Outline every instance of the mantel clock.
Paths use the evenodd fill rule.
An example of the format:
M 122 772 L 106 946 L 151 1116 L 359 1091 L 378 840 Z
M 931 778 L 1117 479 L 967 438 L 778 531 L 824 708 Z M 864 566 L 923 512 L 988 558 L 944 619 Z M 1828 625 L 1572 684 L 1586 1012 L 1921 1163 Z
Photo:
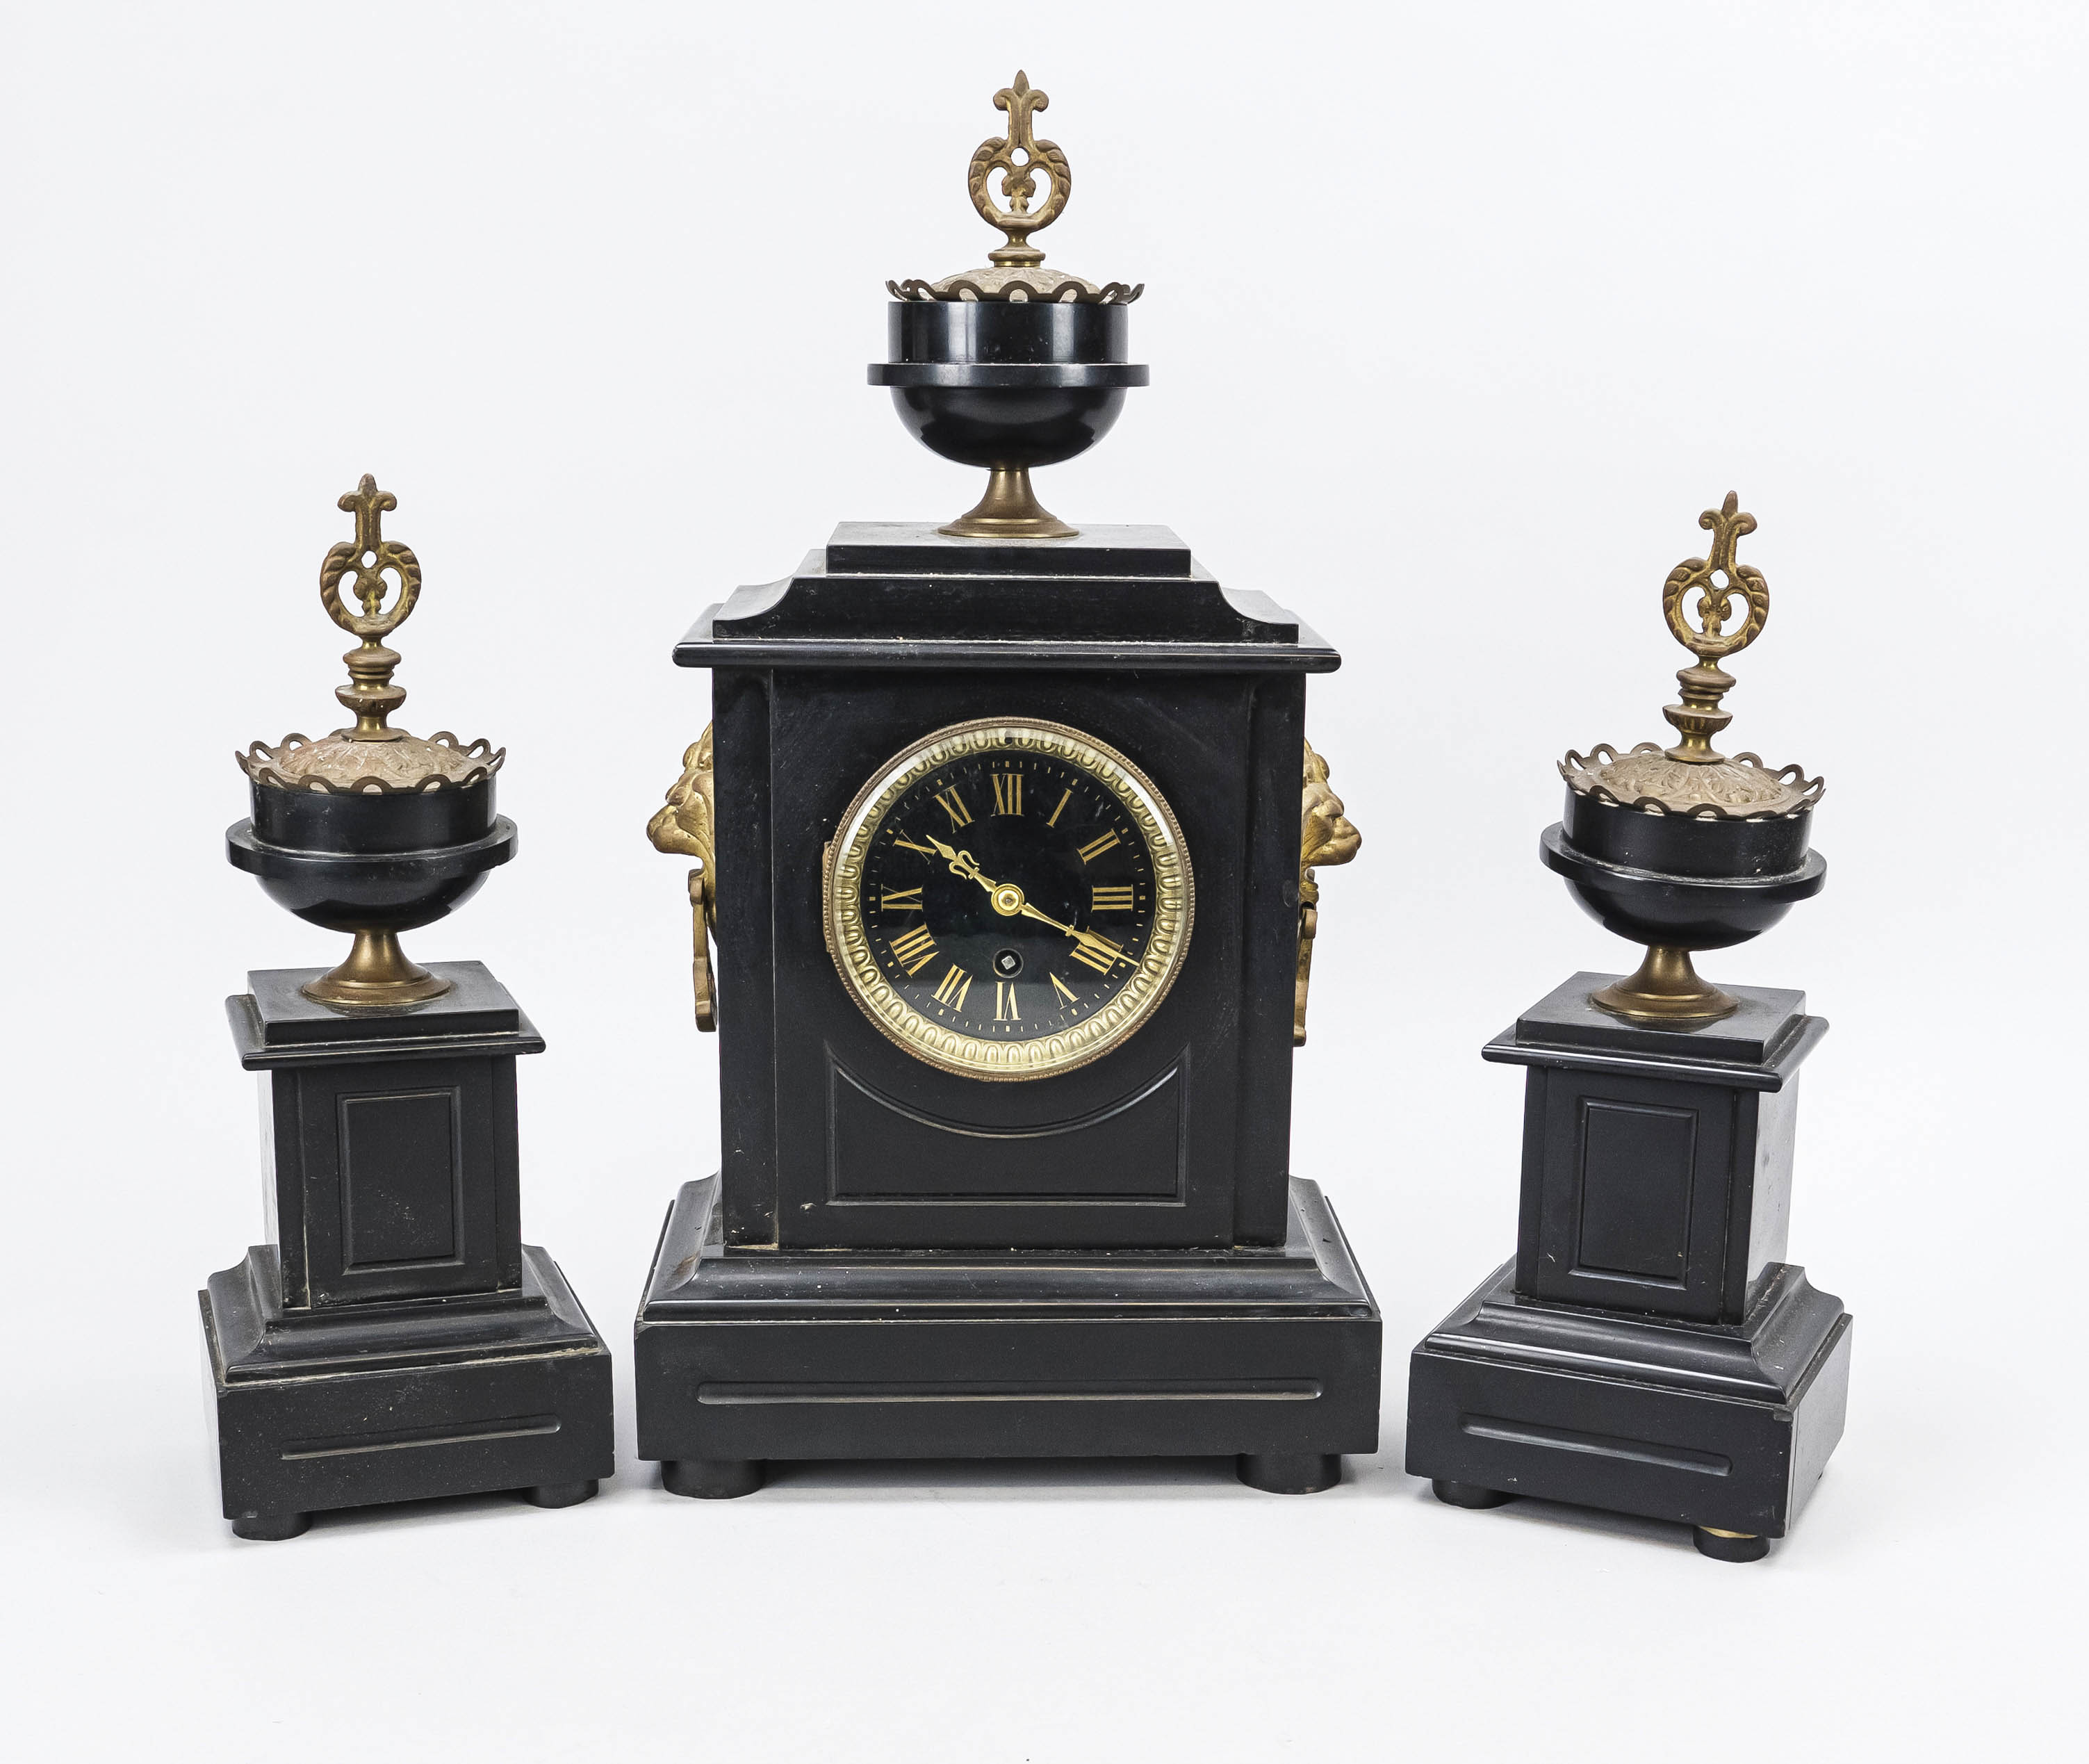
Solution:
M 1039 504 L 1030 474 L 1100 440 L 1148 371 L 1128 359 L 1127 311 L 1142 290 L 1049 270 L 1031 236 L 1065 206 L 1066 157 L 1033 130 L 1047 99 L 1021 75 L 995 97 L 1008 126 L 972 157 L 973 202 L 1006 236 L 986 266 L 939 281 L 890 283 L 889 359 L 870 368 L 911 431 L 939 455 L 989 474 L 979 504 L 947 524 L 845 523 L 791 575 L 707 609 L 674 655 L 711 676 L 711 720 L 650 830 L 657 846 L 691 856 L 697 1027 L 718 1032 L 723 1140 L 719 1173 L 684 1185 L 671 1208 L 637 1323 L 639 1446 L 678 1493 L 747 1493 L 773 1458 L 1229 1454 L 1254 1486 L 1304 1492 L 1338 1480 L 1340 1456 L 1376 1447 L 1379 1315 L 1326 1201 L 1289 1169 L 1292 1058 L 1303 1032 L 1320 867 L 1347 861 L 1359 843 L 1304 735 L 1306 676 L 1337 667 L 1337 653 L 1264 595 L 1224 588 L 1165 527 L 1075 527 Z

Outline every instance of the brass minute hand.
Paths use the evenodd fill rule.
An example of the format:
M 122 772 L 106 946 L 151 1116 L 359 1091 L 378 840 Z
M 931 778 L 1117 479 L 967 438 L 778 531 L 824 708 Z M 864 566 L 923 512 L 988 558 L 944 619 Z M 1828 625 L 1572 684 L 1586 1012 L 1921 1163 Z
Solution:
M 1120 947 L 1094 934 L 1066 925 L 1039 910 L 1026 900 L 1019 909 L 1022 915 L 1043 922 L 1078 942 L 1109 957 L 1113 963 L 1121 961 L 1134 965 L 1132 958 L 1124 954 Z

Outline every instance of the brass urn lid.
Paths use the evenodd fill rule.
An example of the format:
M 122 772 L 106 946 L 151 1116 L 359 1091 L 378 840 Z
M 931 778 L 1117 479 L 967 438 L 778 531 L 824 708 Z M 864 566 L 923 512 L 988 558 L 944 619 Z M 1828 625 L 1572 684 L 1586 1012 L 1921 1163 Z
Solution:
M 365 474 L 357 491 L 341 496 L 337 506 L 355 516 L 356 539 L 336 543 L 326 554 L 320 575 L 320 599 L 331 619 L 361 641 L 345 658 L 351 680 L 335 693 L 357 722 L 315 740 L 294 732 L 273 748 L 257 740 L 234 760 L 255 783 L 286 789 L 383 794 L 465 787 L 491 777 L 506 757 L 483 739 L 465 744 L 447 730 L 424 740 L 387 721 L 408 696 L 390 680 L 401 657 L 381 642 L 407 619 L 416 604 L 421 585 L 421 569 L 410 547 L 382 535 L 382 515 L 397 508 L 397 499 Z M 345 603 L 340 590 L 350 576 L 359 612 Z
M 1719 509 L 1701 513 L 1698 524 L 1714 535 L 1709 558 L 1689 558 L 1671 570 L 1664 585 L 1662 606 L 1670 631 L 1696 658 L 1695 664 L 1678 672 L 1681 702 L 1664 707 L 1663 715 L 1682 737 L 1670 748 L 1645 741 L 1621 753 L 1608 744 L 1598 744 L 1586 755 L 1570 750 L 1558 769 L 1576 793 L 1646 812 L 1709 818 L 1756 819 L 1809 812 L 1825 792 L 1825 779 L 1808 778 L 1796 764 L 1774 770 L 1752 752 L 1727 757 L 1710 745 L 1733 718 L 1720 702 L 1737 682 L 1718 663 L 1753 642 L 1766 623 L 1769 602 L 1766 581 L 1758 569 L 1735 561 L 1739 538 L 1756 530 L 1755 517 L 1738 509 L 1737 493 L 1730 492 Z M 1685 603 L 1695 590 L 1694 607 Z
M 930 281 L 915 279 L 886 282 L 888 292 L 898 301 L 1036 301 L 1129 304 L 1143 292 L 1143 285 L 1098 284 L 1066 272 L 1044 268 L 1044 254 L 1030 242 L 1031 235 L 1059 217 L 1070 194 L 1070 170 L 1066 155 L 1055 142 L 1034 138 L 1032 116 L 1049 106 L 1049 95 L 1032 87 L 1020 70 L 1011 84 L 996 92 L 993 103 L 1009 115 L 1005 138 L 989 137 L 975 149 L 967 171 L 968 193 L 980 217 L 1004 234 L 1006 242 L 989 253 L 989 264 Z M 1032 209 L 1040 176 L 1047 181 L 1043 205 Z M 996 206 L 991 188 L 996 171 L 1005 208 Z

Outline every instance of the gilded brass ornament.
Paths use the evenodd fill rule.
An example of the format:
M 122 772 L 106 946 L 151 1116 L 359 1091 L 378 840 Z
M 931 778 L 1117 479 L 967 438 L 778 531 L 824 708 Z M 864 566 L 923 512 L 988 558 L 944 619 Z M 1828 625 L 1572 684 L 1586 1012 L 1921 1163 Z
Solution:
M 350 955 L 331 971 L 300 986 L 301 992 L 317 1002 L 342 1007 L 390 1009 L 424 1002 L 449 994 L 454 983 L 432 974 L 405 955 L 395 930 L 386 929 L 355 930 Z
M 1732 719 L 1720 702 L 1736 681 L 1717 663 L 1752 643 L 1765 624 L 1769 606 L 1767 584 L 1759 570 L 1735 561 L 1738 539 L 1756 530 L 1754 517 L 1738 510 L 1737 493 L 1730 491 L 1719 510 L 1702 512 L 1698 524 L 1714 535 L 1709 557 L 1688 559 L 1672 569 L 1663 587 L 1663 616 L 1675 639 L 1697 657 L 1697 664 L 1678 672 L 1682 702 L 1664 707 L 1663 716 L 1683 735 L 1680 743 L 1667 750 L 1669 758 L 1688 764 L 1718 763 L 1723 758 L 1709 743 Z M 1725 629 L 1738 598 L 1746 613 L 1738 629 Z M 1692 624 L 1684 600 L 1694 590 L 1697 624 Z
M 1557 769 L 1576 793 L 1651 813 L 1679 813 L 1705 819 L 1749 819 L 1788 816 L 1812 809 L 1825 792 L 1825 780 L 1808 778 L 1797 765 L 1774 770 L 1752 752 L 1728 758 L 1711 747 L 1711 737 L 1727 727 L 1733 716 L 1719 702 L 1736 681 L 1717 663 L 1754 642 L 1766 624 L 1769 605 L 1767 584 L 1761 572 L 1735 560 L 1738 539 L 1757 530 L 1754 517 L 1738 509 L 1738 494 L 1730 491 L 1720 509 L 1702 512 L 1698 524 L 1714 535 L 1709 557 L 1688 559 L 1671 571 L 1662 587 L 1662 616 L 1671 633 L 1698 660 L 1677 674 L 1682 702 L 1664 707 L 1663 715 L 1683 736 L 1674 747 L 1643 741 L 1622 753 L 1602 743 L 1585 755 L 1571 750 Z
M 397 739 L 384 720 L 407 697 L 404 690 L 389 683 L 400 657 L 380 641 L 401 625 L 413 612 L 421 586 L 420 567 L 410 548 L 382 536 L 382 515 L 397 508 L 396 496 L 379 490 L 372 474 L 364 474 L 357 491 L 341 496 L 337 506 L 355 515 L 356 539 L 332 546 L 323 562 L 320 587 L 322 603 L 333 622 L 360 639 L 360 646 L 344 657 L 351 677 L 350 685 L 337 689 L 337 697 L 358 717 L 354 737 L 362 741 Z M 350 610 L 341 599 L 341 586 L 351 573 L 360 612 Z M 389 609 L 384 605 L 388 592 L 394 596 Z
M 408 695 L 390 679 L 401 657 L 383 642 L 414 611 L 422 586 L 422 569 L 410 547 L 383 535 L 382 516 L 398 506 L 395 495 L 379 490 L 372 474 L 365 474 L 357 490 L 339 497 L 337 506 L 355 517 L 355 539 L 335 543 L 326 553 L 320 572 L 320 601 L 332 621 L 361 641 L 343 657 L 351 679 L 335 695 L 357 721 L 315 740 L 294 732 L 273 748 L 256 741 L 234 758 L 250 779 L 276 788 L 329 792 L 387 794 L 473 785 L 497 773 L 506 755 L 483 739 L 465 745 L 448 730 L 425 740 L 388 722 Z M 345 583 L 354 599 L 352 607 L 342 595 Z
M 1347 864 L 1355 857 L 1362 843 L 1359 831 L 1346 818 L 1343 803 L 1329 786 L 1330 766 L 1308 742 L 1304 747 L 1299 883 L 1300 912 L 1298 950 L 1294 1001 L 1293 1045 L 1306 1045 L 1307 1006 L 1319 893 L 1315 867 Z
M 1079 530 L 1045 509 L 1036 497 L 1027 465 L 991 466 L 988 488 L 979 501 L 962 516 L 937 529 L 937 532 L 954 537 L 1046 539 L 1076 537 Z
M 886 281 L 887 290 L 895 302 L 995 302 L 1126 305 L 1140 298 L 1144 285 L 1094 281 L 1067 272 L 1044 267 L 1044 253 L 1031 242 L 1031 235 L 1059 217 L 1070 194 L 1070 170 L 1065 154 L 1055 143 L 1035 138 L 1033 115 L 1049 106 L 1048 95 L 1032 88 L 1020 71 L 1011 84 L 996 93 L 993 103 L 1009 115 L 1005 135 L 984 140 L 973 153 L 967 170 L 967 190 L 978 213 L 1005 235 L 1006 242 L 989 253 L 989 264 L 933 281 L 914 277 Z M 1039 179 L 1045 183 L 1042 204 L 1036 207 Z
M 987 139 L 975 151 L 968 169 L 967 186 L 974 205 L 984 219 L 1006 234 L 1006 244 L 989 253 L 990 263 L 1005 268 L 1040 265 L 1045 255 L 1028 242 L 1030 234 L 1049 225 L 1063 211 L 1070 191 L 1070 168 L 1057 144 L 1034 138 L 1032 115 L 1049 107 L 1049 95 L 1030 86 L 1025 73 L 1019 70 L 1012 84 L 996 92 L 993 104 L 1009 115 L 1005 139 Z M 1040 174 L 1048 181 L 1044 204 L 1033 213 L 1031 206 Z M 995 171 L 1001 172 L 999 191 L 1007 206 L 1005 211 L 996 208 L 989 188 Z
M 1144 292 L 1144 284 L 1130 285 L 1114 281 L 1099 285 L 1066 272 L 1039 269 L 977 269 L 959 273 L 932 283 L 916 278 L 886 281 L 886 290 L 894 300 L 906 302 L 1003 300 L 1017 303 L 1029 302 L 1129 305 Z
M 717 1025 L 710 937 L 716 925 L 715 851 L 715 810 L 712 727 L 708 723 L 698 740 L 683 753 L 683 775 L 668 792 L 665 805 L 654 814 L 647 826 L 647 835 L 657 850 L 695 857 L 698 864 L 688 873 L 688 891 L 692 911 L 693 950 L 692 972 L 695 1019 L 700 1032 L 714 1032 Z
M 1649 945 L 1635 972 L 1589 994 L 1591 1002 L 1617 1015 L 1653 1022 L 1696 1022 L 1715 1020 L 1732 1014 L 1739 1006 L 1736 998 L 1702 979 L 1695 970 L 1690 950 L 1672 946 Z
M 1571 750 L 1556 767 L 1576 792 L 1613 805 L 1656 814 L 1680 813 L 1702 819 L 1750 819 L 1790 814 L 1813 808 L 1825 792 L 1825 779 L 1808 779 L 1797 764 L 1772 770 L 1757 754 L 1746 752 L 1714 763 L 1683 766 L 1656 743 L 1643 741 L 1621 755 L 1608 744 L 1598 744 L 1587 756 Z

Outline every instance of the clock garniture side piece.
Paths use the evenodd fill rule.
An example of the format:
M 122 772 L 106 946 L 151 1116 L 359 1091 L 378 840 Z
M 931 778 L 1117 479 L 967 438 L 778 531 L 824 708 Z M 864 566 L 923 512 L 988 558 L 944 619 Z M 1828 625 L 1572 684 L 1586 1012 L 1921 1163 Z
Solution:
M 1381 1324 L 1373 1298 L 1317 1186 L 1289 1174 L 1293 1042 L 1302 1036 L 1315 890 L 1313 870 L 1353 856 L 1358 841 L 1304 738 L 1305 676 L 1337 667 L 1337 653 L 1263 595 L 1225 590 L 1164 527 L 1073 527 L 1036 507 L 1028 470 L 1097 440 L 1146 368 L 1126 363 L 1127 289 L 1046 271 L 1030 236 L 1064 206 L 1066 159 L 1032 128 L 1046 100 L 1021 76 L 997 96 L 1009 127 L 974 156 L 969 187 L 1009 236 L 988 269 L 891 286 L 892 360 L 870 369 L 922 440 L 993 474 L 981 507 L 949 525 L 843 522 L 792 576 L 708 608 L 674 653 L 680 666 L 711 670 L 712 720 L 648 831 L 658 848 L 690 856 L 698 1025 L 719 1036 L 723 1167 L 682 1188 L 671 1206 L 636 1324 L 639 1449 L 676 1493 L 723 1497 L 757 1488 L 770 1459 L 1225 1454 L 1250 1485 L 1285 1492 L 1324 1489 L 1377 1440 Z
M 1523 1494 L 1688 1525 L 1701 1552 L 1727 1561 L 1759 1560 L 1798 1517 L 1842 1432 L 1853 1324 L 1841 1305 L 1785 1260 L 1799 1069 L 1827 1031 L 1798 991 L 1710 985 L 1697 974 L 1692 955 L 1751 939 L 1822 887 L 1826 865 L 1808 842 L 1822 782 L 1745 753 L 1728 759 L 1710 745 L 1731 719 L 1720 702 L 1735 681 L 1718 663 L 1756 639 L 1768 617 L 1768 585 L 1734 550 L 1756 524 L 1731 494 L 1700 521 L 1714 536 L 1709 556 L 1677 565 L 1662 590 L 1666 624 L 1697 661 L 1680 672 L 1681 700 L 1663 712 L 1681 740 L 1566 757 L 1566 817 L 1542 835 L 1540 854 L 1600 924 L 1646 948 L 1632 975 L 1576 974 L 1485 1047 L 1482 1058 L 1527 1068 L 1517 1251 L 1414 1350 L 1409 1381 L 1407 1468 L 1452 1505 L 1486 1508 Z
M 614 1470 L 610 1354 L 555 1262 L 520 1239 L 515 1061 L 545 1045 L 507 991 L 480 963 L 415 964 L 398 936 L 460 907 L 516 849 L 515 826 L 495 812 L 495 782 L 505 753 L 440 732 L 425 740 L 388 723 L 407 695 L 390 680 L 401 658 L 384 642 L 414 609 L 422 583 L 418 560 L 381 528 L 397 500 L 367 476 L 338 505 L 355 517 L 355 538 L 331 548 L 321 569 L 321 599 L 331 618 L 359 640 L 337 696 L 357 721 L 315 741 L 296 734 L 237 757 L 251 783 L 251 816 L 228 831 L 228 858 L 298 918 L 354 936 L 350 955 L 332 971 L 259 971 L 226 1006 L 242 1065 L 261 1074 L 269 1238 L 199 1293 L 225 1515 L 244 1539 L 287 1539 L 324 1510 L 511 1488 L 551 1508 L 586 1500 Z

